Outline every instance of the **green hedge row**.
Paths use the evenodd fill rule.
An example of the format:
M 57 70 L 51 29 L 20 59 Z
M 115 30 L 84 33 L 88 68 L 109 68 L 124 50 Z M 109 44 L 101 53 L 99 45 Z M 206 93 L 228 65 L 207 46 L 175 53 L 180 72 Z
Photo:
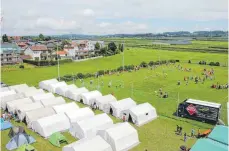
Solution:
M 41 60 L 42 61 L 32 60 L 23 60 L 24 63 L 32 64 L 38 66 L 48 66 L 57 65 L 58 63 L 58 61 L 54 60 L 56 61 Z M 61 64 L 72 62 L 72 59 L 66 59 L 62 60 L 59 60 L 60 65 Z

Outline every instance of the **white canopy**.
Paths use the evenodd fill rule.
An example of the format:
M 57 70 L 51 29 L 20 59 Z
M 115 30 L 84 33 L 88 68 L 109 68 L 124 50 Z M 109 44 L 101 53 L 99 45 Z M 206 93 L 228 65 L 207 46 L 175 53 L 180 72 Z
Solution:
M 28 90 L 22 93 L 22 95 L 23 93 L 25 97 L 29 97 L 33 96 L 37 94 L 44 94 L 45 93 L 44 90 L 40 89 L 34 89 L 36 90 L 29 89 L 31 90 Z
M 66 103 L 64 99 L 61 97 L 53 97 L 55 98 L 42 99 L 41 102 L 45 107 L 50 107 L 56 105 L 65 104 Z
M 29 91 L 34 90 L 38 90 L 34 87 L 21 87 L 17 89 L 17 93 L 20 93 Z
M 66 97 L 65 93 L 70 89 L 77 89 L 77 86 L 75 84 L 72 84 L 68 85 L 56 88 L 56 92 L 58 95 L 65 96 Z
M 10 90 L 9 87 L 0 87 L 0 92 L 9 91 Z
M 106 113 L 109 113 L 110 109 L 109 104 L 111 102 L 116 102 L 117 100 L 113 95 L 109 94 L 108 95 L 96 97 L 95 99 L 90 100 L 91 104 L 90 102 L 91 105 L 95 104 L 98 108 L 99 109 Z
M 59 87 L 63 87 L 68 85 L 64 82 L 59 82 L 57 83 L 53 83 L 48 85 L 48 91 L 54 93 L 56 93 L 56 89 Z
M 136 106 L 136 102 L 130 98 L 127 98 L 120 100 L 116 102 L 109 102 L 110 107 L 110 111 L 109 111 L 111 115 L 112 115 L 118 118 L 122 118 L 122 113 L 121 115 L 122 111 L 123 111 L 127 110 L 132 107 Z
M 87 119 L 94 116 L 94 113 L 90 108 L 86 107 L 85 108 L 81 108 L 77 110 L 66 111 L 65 113 L 69 119 L 70 121 L 70 123 L 74 123 L 81 120 Z
M 20 104 L 24 104 L 33 103 L 33 101 L 29 98 L 21 98 L 23 99 L 19 99 L 12 101 L 10 101 L 6 103 L 8 111 L 9 112 L 15 113 L 16 109 L 16 106 Z
M 87 93 L 82 93 L 80 96 L 80 102 L 85 103 L 83 104 L 91 105 L 89 104 L 91 99 L 95 99 L 97 97 L 102 96 L 102 95 L 99 91 L 95 90 L 96 91 L 85 92 Z
M 139 144 L 139 140 L 137 130 L 133 127 L 127 122 L 123 123 L 120 123 L 116 124 L 109 128 L 104 130 L 100 130 L 98 131 L 98 135 L 99 135 L 109 144 L 110 144 L 113 150 L 114 151 L 126 151 L 131 149 L 137 145 Z
M 96 115 L 90 118 L 83 120 L 75 122 L 77 123 L 72 123 L 70 131 L 71 135 L 75 137 L 80 139 L 85 138 L 90 138 L 96 136 L 97 130 L 105 128 L 107 128 L 113 125 L 113 121 L 112 120 L 107 114 L 103 113 L 103 114 Z
M 26 112 L 37 109 L 44 108 L 44 106 L 39 102 L 34 102 L 36 103 L 21 104 L 15 106 L 16 108 L 16 112 L 18 117 L 20 121 L 23 121 L 24 120 L 26 115 L 25 114 Z
M 41 101 L 43 99 L 55 98 L 55 96 L 51 93 L 46 93 L 42 94 L 38 94 L 31 96 L 31 97 L 34 102 Z
M 79 98 L 80 94 L 87 92 L 89 92 L 89 90 L 84 87 L 76 89 L 73 89 L 75 88 L 67 90 L 66 95 L 66 97 L 72 100 L 80 102 L 79 101 L 81 100 Z
M 133 107 L 128 110 L 123 112 L 123 113 L 126 118 L 126 120 L 132 120 L 132 122 L 138 126 L 141 126 L 157 118 L 157 115 L 156 110 L 151 104 L 147 103 L 143 103 Z
M 6 108 L 6 104 L 7 102 L 15 100 L 24 98 L 24 95 L 21 93 L 16 93 L 18 94 L 13 94 L 5 96 L 0 99 L 1 103 L 1 107 L 4 111 Z
M 62 151 L 112 151 L 112 149 L 110 145 L 104 140 L 99 136 L 96 136 L 92 138 L 87 138 L 79 140 L 75 142 L 65 146 L 62 149 Z
M 8 91 L 0 92 L 0 99 L 5 96 L 12 95 L 12 94 L 16 94 L 15 90 L 10 90 Z
M 56 113 L 63 113 L 67 111 L 78 110 L 79 108 L 79 106 L 74 102 L 70 102 L 72 103 L 69 103 L 58 105 L 53 106 L 53 110 L 54 109 Z
M 69 129 L 70 127 L 70 123 L 67 117 L 64 113 L 59 113 L 61 114 L 57 114 L 50 116 L 41 118 L 33 122 L 33 127 L 34 131 L 38 133 L 42 136 L 46 138 L 47 138 L 54 133 L 59 132 L 65 131 Z
M 55 79 L 49 79 L 51 80 L 46 80 L 39 82 L 39 88 L 43 89 L 48 90 L 48 85 L 53 83 L 57 83 L 59 82 Z
M 15 85 L 8 87 L 12 90 L 15 90 L 17 92 L 25 89 L 29 87 L 27 84 L 18 84 L 20 85 Z
M 46 107 L 48 108 L 42 108 L 29 111 L 25 113 L 26 115 L 26 120 L 27 126 L 28 128 L 32 128 L 34 126 L 32 126 L 34 121 L 39 120 L 37 119 L 49 116 L 56 114 L 54 110 L 50 107 Z

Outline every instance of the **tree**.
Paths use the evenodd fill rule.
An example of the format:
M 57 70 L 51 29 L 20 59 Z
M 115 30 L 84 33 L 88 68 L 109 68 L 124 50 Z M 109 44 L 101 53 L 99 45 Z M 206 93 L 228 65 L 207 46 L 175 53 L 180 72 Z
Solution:
M 97 50 L 101 49 L 100 48 L 100 44 L 97 42 L 96 41 L 95 48 Z
M 121 44 L 121 46 L 120 51 L 123 52 L 124 50 L 124 44 Z
M 101 54 L 106 54 L 107 52 L 107 47 L 103 47 L 105 48 L 101 48 L 100 51 Z
M 63 49 L 65 45 L 70 45 L 70 42 L 66 40 L 63 40 L 60 47 L 61 47 L 61 49 Z M 60 48 L 58 49 L 60 50 Z
M 5 42 L 9 42 L 8 38 L 6 34 L 5 33 L 2 37 L 2 41 Z
M 115 43 L 114 42 L 110 42 L 108 45 L 108 50 L 112 50 L 114 53 L 116 51 L 117 47 Z
M 51 38 L 52 37 L 48 36 L 47 37 L 46 36 L 44 40 L 47 41 L 51 40 Z
M 42 42 L 45 38 L 43 34 L 39 34 L 39 38 Z

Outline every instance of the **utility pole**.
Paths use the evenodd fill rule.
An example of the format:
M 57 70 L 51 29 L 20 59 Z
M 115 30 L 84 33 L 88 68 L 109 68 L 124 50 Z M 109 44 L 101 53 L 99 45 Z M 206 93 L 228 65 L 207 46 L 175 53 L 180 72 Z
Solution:
M 122 63 L 123 69 L 123 73 L 124 71 L 124 40 L 122 43 L 123 55 Z
M 58 43 L 57 45 L 57 55 L 58 67 L 58 81 L 60 81 L 60 75 L 59 66 L 59 62 L 58 49 Z

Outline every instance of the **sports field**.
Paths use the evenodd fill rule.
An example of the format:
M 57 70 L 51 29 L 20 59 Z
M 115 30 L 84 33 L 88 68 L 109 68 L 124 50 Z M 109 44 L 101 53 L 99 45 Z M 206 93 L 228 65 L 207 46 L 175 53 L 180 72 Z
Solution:
M 193 127 L 196 131 L 199 128 L 203 131 L 214 126 L 208 124 L 186 119 L 174 117 L 173 114 L 176 110 L 177 104 L 187 98 L 191 98 L 216 102 L 221 103 L 223 106 L 221 118 L 225 123 L 227 122 L 226 113 L 227 89 L 223 89 L 219 90 L 210 88 L 211 85 L 216 83 L 225 84 L 227 83 L 228 71 L 228 67 L 213 67 L 206 65 L 201 65 L 197 64 L 199 61 L 204 60 L 208 62 L 212 61 L 216 62 L 218 61 L 222 64 L 226 64 L 228 58 L 226 54 L 187 52 L 178 52 L 174 51 L 158 50 L 139 48 L 127 48 L 124 55 L 125 64 L 128 65 L 132 64 L 139 65 L 142 61 L 149 62 L 149 61 L 177 59 L 181 62 L 174 65 L 163 65 L 155 69 L 146 68 L 135 71 L 103 76 L 97 79 L 93 78 L 85 79 L 83 83 L 78 80 L 70 82 L 68 83 L 74 83 L 79 87 L 84 86 L 91 90 L 99 89 L 104 95 L 107 94 L 112 93 L 119 99 L 131 97 L 138 103 L 148 102 L 152 104 L 157 110 L 159 118 L 141 127 L 135 127 L 138 131 L 141 144 L 131 150 L 136 151 L 144 151 L 146 148 L 149 151 L 171 151 L 178 150 L 179 146 L 184 144 L 190 147 L 195 143 L 196 139 L 190 137 L 186 143 L 183 141 L 183 137 L 175 134 L 176 125 L 181 125 L 184 131 L 189 135 Z M 51 67 L 17 69 L 2 72 L 2 81 L 11 85 L 15 84 L 26 83 L 31 86 L 37 86 L 39 81 L 57 77 L 57 66 Z M 92 73 L 100 70 L 113 69 L 122 65 L 122 54 L 95 60 L 91 60 L 84 62 L 64 64 L 60 66 L 60 75 L 82 73 Z M 201 73 L 205 67 L 209 71 L 212 67 L 215 71 L 215 79 L 211 80 L 209 79 L 202 83 L 195 84 L 193 80 L 188 82 L 187 86 L 183 76 L 202 76 Z M 34 137 L 37 141 L 33 146 L 40 150 L 61 150 L 61 149 L 54 147 L 46 140 L 29 130 L 25 130 Z M 9 140 L 8 135 L 8 130 L 1 132 L 2 135 L 1 140 L 2 144 L 1 149 L 5 151 L 5 145 Z M 168 93 L 169 97 L 165 99 L 157 96 L 155 91 L 159 91 L 159 88 Z M 178 70 L 177 65 L 179 64 L 184 68 L 191 68 L 190 72 Z M 63 133 L 69 140 L 70 143 L 76 140 L 67 133 Z M 107 87 L 109 82 L 113 82 L 111 88 Z M 181 80 L 181 86 L 177 85 L 177 80 Z M 115 123 L 120 121 L 112 117 Z M 23 124 L 13 123 L 13 124 L 26 126 Z M 191 60 L 192 64 L 188 64 L 188 60 Z M 89 84 L 91 79 L 94 84 Z M 84 105 L 77 103 L 82 107 Z M 97 113 L 101 113 L 99 110 Z M 164 76 L 166 73 L 167 77 Z

